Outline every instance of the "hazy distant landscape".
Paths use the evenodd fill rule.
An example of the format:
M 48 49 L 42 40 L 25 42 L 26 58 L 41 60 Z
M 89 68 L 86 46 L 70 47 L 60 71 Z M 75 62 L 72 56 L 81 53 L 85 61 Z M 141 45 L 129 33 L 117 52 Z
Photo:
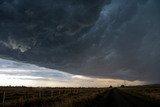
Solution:
M 0 102 L 1 100 L 0 106 L 7 107 L 159 107 L 160 105 L 160 85 L 155 85 L 151 86 L 147 85 L 149 86 L 130 86 L 126 87 L 122 86 L 117 88 L 110 87 L 106 88 L 52 88 L 38 87 L 32 88 L 34 87 L 0 87 Z

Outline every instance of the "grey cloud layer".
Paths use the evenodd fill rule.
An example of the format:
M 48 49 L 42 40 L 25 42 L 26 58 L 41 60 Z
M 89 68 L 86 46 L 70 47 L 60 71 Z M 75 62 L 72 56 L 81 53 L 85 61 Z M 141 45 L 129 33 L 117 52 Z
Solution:
M 46 67 L 65 71 L 71 73 L 102 77 L 125 79 L 132 80 L 144 80 L 158 82 L 160 81 L 160 72 L 159 74 L 160 66 L 160 35 L 159 37 L 160 31 L 160 4 L 159 0 L 93 0 L 33 0 L 0 0 L 0 56 L 4 58 L 11 58 L 17 60 L 35 64 Z
M 10 76 L 14 76 L 12 78 L 18 79 L 19 77 L 23 79 L 27 79 L 28 77 L 28 80 L 36 79 L 43 80 L 51 80 L 62 81 L 66 81 L 71 79 L 73 75 L 60 71 L 56 70 L 48 69 L 43 67 L 39 67 L 35 65 L 29 64 L 13 61 L 8 60 L 0 59 L 0 75 Z

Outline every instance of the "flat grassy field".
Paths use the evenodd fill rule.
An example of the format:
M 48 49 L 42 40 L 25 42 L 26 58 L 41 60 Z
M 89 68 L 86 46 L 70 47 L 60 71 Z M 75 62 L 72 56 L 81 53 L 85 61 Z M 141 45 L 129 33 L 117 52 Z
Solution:
M 160 85 L 147 85 L 143 86 L 132 86 L 128 87 L 120 88 L 119 89 L 126 93 L 130 94 L 130 95 L 138 97 L 147 101 L 149 101 L 155 103 L 160 103 Z
M 2 106 L 7 107 L 53 107 L 73 107 L 77 105 L 82 106 L 92 105 L 92 101 L 102 94 L 108 90 L 105 88 L 44 88 L 36 87 L 38 88 L 28 87 L 0 87 L 0 107 Z
M 153 86 L 133 86 L 112 88 L 56 88 L 44 87 L 46 88 L 38 87 L 0 87 L 0 107 L 118 107 L 148 107 L 160 107 L 160 86 L 155 86 L 151 85 Z

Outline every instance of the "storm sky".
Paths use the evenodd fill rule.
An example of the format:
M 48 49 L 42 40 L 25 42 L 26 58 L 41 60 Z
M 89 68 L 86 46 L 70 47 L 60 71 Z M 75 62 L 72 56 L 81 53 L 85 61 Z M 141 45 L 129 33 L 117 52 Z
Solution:
M 80 75 L 76 75 L 67 73 L 57 70 L 49 69 L 44 67 L 40 67 L 32 64 L 23 63 L 9 60 L 0 59 L 0 86 L 23 86 L 42 87 L 109 87 L 110 85 L 115 86 L 119 86 L 123 84 L 130 85 L 140 85 L 147 84 L 147 82 L 145 81 L 141 81 L 135 80 L 137 81 L 132 81 L 117 79 L 113 79 L 101 78 L 91 77 Z
M 35 64 L 30 66 L 36 66 L 36 69 L 44 68 L 50 70 L 40 70 L 42 75 L 46 78 L 52 74 L 60 73 L 63 77 L 62 71 L 66 73 L 68 78 L 72 75 L 82 75 L 87 77 L 113 79 L 133 81 L 145 81 L 151 83 L 156 83 L 160 82 L 160 0 L 0 0 L 0 50 L 1 66 L 5 58 L 6 59 L 16 61 L 18 64 L 24 62 L 30 64 Z M 25 72 L 38 76 L 39 74 L 26 69 L 28 69 L 27 65 L 22 64 L 20 68 L 25 68 Z M 1 74 L 5 73 L 2 69 Z M 10 73 L 15 71 L 13 69 Z

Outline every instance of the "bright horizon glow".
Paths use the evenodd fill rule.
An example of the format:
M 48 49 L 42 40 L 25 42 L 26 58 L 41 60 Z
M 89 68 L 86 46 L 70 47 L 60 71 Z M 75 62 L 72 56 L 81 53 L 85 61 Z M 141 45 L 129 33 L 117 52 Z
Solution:
M 67 73 L 57 70 L 50 69 L 42 67 L 39 67 L 35 65 L 24 63 L 13 61 L 8 60 L 0 59 L 0 86 L 22 86 L 41 87 L 107 87 L 111 85 L 114 86 L 119 86 L 123 84 L 124 84 L 124 80 L 116 79 L 109 79 L 101 78 L 91 77 L 80 75 L 76 75 Z M 142 85 L 147 83 L 144 81 L 129 81 L 125 80 L 125 84 L 128 85 Z

